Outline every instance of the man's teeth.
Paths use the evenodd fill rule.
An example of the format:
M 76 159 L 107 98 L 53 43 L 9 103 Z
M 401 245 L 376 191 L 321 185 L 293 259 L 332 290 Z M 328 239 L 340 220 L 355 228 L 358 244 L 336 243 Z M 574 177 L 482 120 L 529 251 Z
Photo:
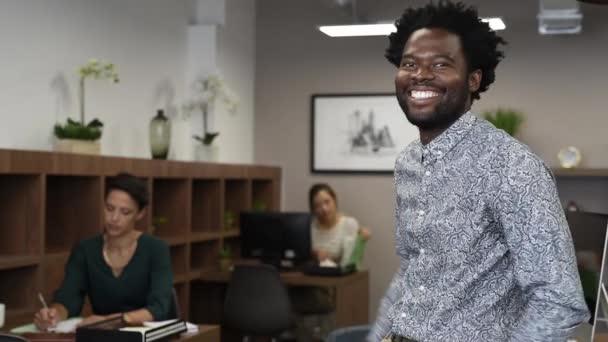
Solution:
M 431 91 L 411 91 L 411 97 L 415 98 L 416 99 L 422 99 L 434 97 L 439 95 L 438 93 Z

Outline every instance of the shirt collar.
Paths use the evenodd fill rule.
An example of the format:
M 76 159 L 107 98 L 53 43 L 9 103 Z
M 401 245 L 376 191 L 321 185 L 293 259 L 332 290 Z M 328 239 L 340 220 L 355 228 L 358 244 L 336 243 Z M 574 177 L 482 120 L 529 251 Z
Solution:
M 445 155 L 461 141 L 470 131 L 477 119 L 469 110 L 464 114 L 447 129 L 429 143 L 430 144 L 424 145 L 420 144 L 422 151 L 422 156 L 425 161 L 432 162 L 443 157 Z

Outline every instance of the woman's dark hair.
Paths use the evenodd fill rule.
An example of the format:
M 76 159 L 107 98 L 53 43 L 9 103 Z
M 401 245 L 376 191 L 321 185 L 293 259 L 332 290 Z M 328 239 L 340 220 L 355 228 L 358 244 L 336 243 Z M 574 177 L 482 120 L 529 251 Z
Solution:
M 313 185 L 312 185 L 309 191 L 309 205 L 311 213 L 314 209 L 314 199 L 317 194 L 322 191 L 326 191 L 333 199 L 337 207 L 337 197 L 335 192 L 331 186 L 325 183 L 317 183 Z
M 385 57 L 395 66 L 400 67 L 404 47 L 413 32 L 423 28 L 440 28 L 459 36 L 467 63 L 468 73 L 480 69 L 482 73 L 479 89 L 471 94 L 471 100 L 480 99 L 479 93 L 486 91 L 495 79 L 495 68 L 504 56 L 503 52 L 498 50 L 498 44 L 506 44 L 505 40 L 497 35 L 486 23 L 481 21 L 475 8 L 459 2 L 453 2 L 441 0 L 437 3 L 432 2 L 423 7 L 406 9 L 402 15 L 395 23 L 397 30 L 389 35 L 389 46 L 386 50 Z
M 128 173 L 120 173 L 115 176 L 106 180 L 105 197 L 107 198 L 108 194 L 113 190 L 120 190 L 128 193 L 133 200 L 137 203 L 139 211 L 143 209 L 149 204 L 149 197 L 146 184 L 140 179 Z

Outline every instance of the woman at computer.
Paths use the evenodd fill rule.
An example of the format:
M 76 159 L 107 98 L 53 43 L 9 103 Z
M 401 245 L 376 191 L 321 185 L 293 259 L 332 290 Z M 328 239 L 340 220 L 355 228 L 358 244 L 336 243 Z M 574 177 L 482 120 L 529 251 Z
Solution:
M 338 266 L 344 266 L 349 260 L 350 255 L 344 255 L 351 250 L 346 246 L 353 245 L 358 236 L 365 240 L 369 239 L 371 235 L 369 229 L 360 226 L 356 219 L 346 215 L 338 210 L 337 197 L 335 192 L 332 187 L 325 183 L 314 184 L 310 189 L 309 194 L 309 203 L 313 218 L 311 226 L 312 250 L 317 259 L 321 263 L 325 263 L 330 265 L 334 263 Z
M 369 229 L 360 226 L 356 219 L 339 211 L 336 194 L 332 187 L 324 183 L 313 184 L 309 191 L 309 205 L 313 218 L 311 224 L 311 246 L 317 262 L 324 266 L 334 266 L 343 267 L 349 263 L 353 246 L 357 238 L 368 240 L 371 235 Z M 307 341 L 322 339 L 334 328 L 334 320 L 333 315 L 334 307 L 333 292 L 327 288 L 315 287 L 297 287 L 289 289 L 292 307 L 296 318 L 296 334 L 298 340 Z
M 106 182 L 103 232 L 91 238 L 80 241 L 73 249 L 66 265 L 62 286 L 55 293 L 52 303 L 35 314 L 34 323 L 40 329 L 45 330 L 56 325 L 60 321 L 70 317 L 80 315 L 85 296 L 89 297 L 93 313 L 79 324 L 83 325 L 106 319 L 121 316 L 127 324 L 135 324 L 147 321 L 167 319 L 172 299 L 172 272 L 168 245 L 160 239 L 141 232 L 135 229 L 135 223 L 143 218 L 148 201 L 148 195 L 145 183 L 130 174 L 122 173 Z

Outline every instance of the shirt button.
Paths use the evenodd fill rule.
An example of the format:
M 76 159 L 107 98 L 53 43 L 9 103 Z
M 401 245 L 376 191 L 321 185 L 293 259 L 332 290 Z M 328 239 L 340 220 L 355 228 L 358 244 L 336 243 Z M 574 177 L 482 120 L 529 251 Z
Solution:
M 423 216 L 425 214 L 424 210 L 421 210 L 418 212 L 419 216 Z
M 427 170 L 425 173 L 426 176 L 430 176 L 431 174 L 431 172 Z

